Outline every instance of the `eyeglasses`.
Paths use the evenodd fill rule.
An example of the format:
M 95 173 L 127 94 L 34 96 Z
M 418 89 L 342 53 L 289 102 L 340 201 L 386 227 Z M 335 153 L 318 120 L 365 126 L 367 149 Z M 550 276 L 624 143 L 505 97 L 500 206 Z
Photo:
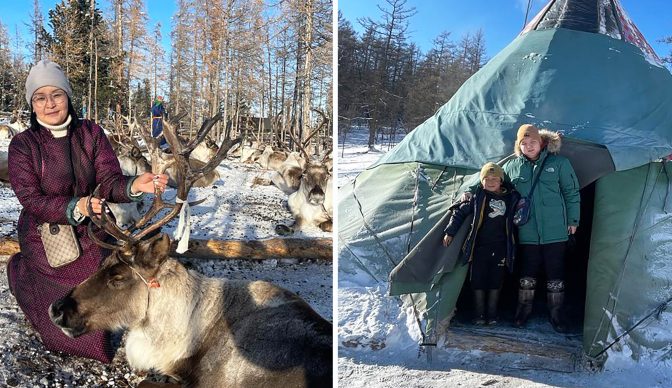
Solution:
M 67 94 L 63 91 L 57 91 L 51 94 L 37 94 L 33 96 L 32 101 L 34 105 L 41 108 L 46 105 L 48 99 L 51 99 L 56 105 L 64 103 L 67 99 Z

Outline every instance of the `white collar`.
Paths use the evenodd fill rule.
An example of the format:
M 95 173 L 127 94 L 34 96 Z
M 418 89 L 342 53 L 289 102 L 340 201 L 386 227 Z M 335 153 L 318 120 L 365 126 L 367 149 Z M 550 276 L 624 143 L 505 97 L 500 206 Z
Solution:
M 59 138 L 63 137 L 67 135 L 67 129 L 71 121 L 71 117 L 69 114 L 66 120 L 63 124 L 54 126 L 45 123 L 36 118 L 38 123 L 42 126 L 50 130 L 52 134 L 55 138 Z

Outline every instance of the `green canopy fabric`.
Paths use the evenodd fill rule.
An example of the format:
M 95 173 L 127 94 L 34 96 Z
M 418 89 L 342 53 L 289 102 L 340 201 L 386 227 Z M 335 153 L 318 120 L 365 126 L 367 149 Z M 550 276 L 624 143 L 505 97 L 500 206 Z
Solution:
M 393 163 L 419 162 L 476 169 L 487 162 L 502 159 L 511 153 L 517 129 L 524 122 L 562 132 L 567 137 L 607 146 L 617 170 L 625 170 L 657 160 L 672 153 L 672 76 L 667 69 L 651 64 L 637 47 L 604 35 L 564 29 L 529 31 L 520 36 L 493 58 L 477 73 L 464 83 L 455 95 L 429 119 L 414 130 L 397 146 L 372 166 Z
M 532 23 L 545 27 L 525 31 L 462 86 L 451 99 L 430 118 L 406 136 L 401 143 L 339 191 L 338 220 L 339 271 L 342 279 L 362 273 L 380 283 L 390 279 L 390 294 L 411 294 L 423 319 L 439 297 L 447 301 L 439 313 L 446 317 L 455 304 L 466 275 L 466 266 L 456 265 L 455 253 L 432 252 L 436 232 L 451 203 L 485 162 L 501 160 L 511 154 L 518 125 L 528 123 L 564 133 L 562 154 L 571 160 L 582 187 L 596 181 L 584 321 L 584 351 L 589 357 L 599 356 L 613 340 L 659 307 L 645 327 L 635 328 L 619 346 L 628 346 L 634 359 L 654 350 L 664 353 L 659 359 L 672 357 L 672 308 L 663 304 L 672 298 L 672 260 L 668 260 L 672 245 L 672 168 L 659 160 L 672 154 L 672 75 L 652 57 L 650 48 L 616 2 L 566 1 L 567 7 L 553 0 Z M 552 14 L 584 5 L 584 15 L 603 15 L 599 6 L 610 6 L 610 34 L 580 31 L 586 19 L 566 17 L 567 28 L 553 28 Z

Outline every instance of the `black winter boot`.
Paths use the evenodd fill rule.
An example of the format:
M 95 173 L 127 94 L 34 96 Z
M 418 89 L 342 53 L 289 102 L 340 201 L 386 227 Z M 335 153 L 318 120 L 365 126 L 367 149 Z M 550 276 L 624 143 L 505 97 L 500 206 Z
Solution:
M 500 291 L 501 290 L 497 289 L 488 291 L 487 312 L 487 325 L 496 325 L 498 320 L 497 314 L 497 310 Z
M 550 314 L 549 318 L 554 330 L 559 333 L 566 333 L 567 329 L 562 316 L 562 305 L 564 301 L 564 292 L 547 292 L 547 302 Z
M 517 310 L 514 319 L 514 326 L 521 329 L 526 323 L 532 311 L 536 285 L 536 279 L 527 277 L 520 279 L 520 285 Z
M 565 333 L 568 331 L 562 315 L 562 307 L 564 300 L 564 281 L 560 280 L 549 280 L 547 283 L 547 305 L 550 313 L 549 319 L 555 331 L 559 333 Z
M 474 298 L 474 315 L 473 324 L 478 325 L 483 325 L 486 323 L 485 316 L 485 296 L 486 290 L 473 290 Z

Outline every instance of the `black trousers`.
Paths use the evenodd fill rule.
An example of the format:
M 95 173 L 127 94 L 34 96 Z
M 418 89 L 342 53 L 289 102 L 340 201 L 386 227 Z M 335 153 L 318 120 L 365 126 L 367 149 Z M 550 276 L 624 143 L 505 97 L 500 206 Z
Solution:
M 506 267 L 505 263 L 506 255 L 506 241 L 502 241 L 504 242 L 474 247 L 474 254 L 472 258 L 471 275 L 471 287 L 475 290 L 493 290 L 500 289 L 503 283 Z
M 565 258 L 566 242 L 553 243 L 537 245 L 531 245 L 523 244 L 519 245 L 519 259 L 521 263 L 521 267 L 520 278 L 528 277 L 537 278 L 543 269 L 547 280 L 564 280 L 565 274 Z

